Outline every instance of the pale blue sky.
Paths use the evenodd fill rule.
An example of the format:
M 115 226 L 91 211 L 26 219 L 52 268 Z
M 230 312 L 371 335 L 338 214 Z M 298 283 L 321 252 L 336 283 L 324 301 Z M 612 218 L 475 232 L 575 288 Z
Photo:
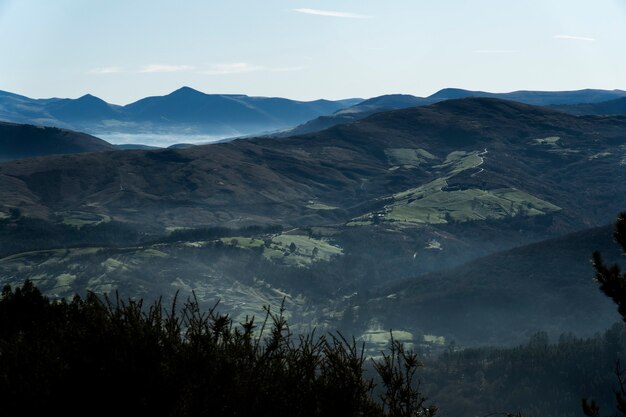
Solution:
M 116 104 L 126 104 L 145 96 L 166 94 L 184 84 L 208 93 L 238 93 L 299 99 L 365 97 L 394 93 L 428 95 L 446 86 L 502 92 L 521 89 L 558 90 L 587 88 L 626 89 L 626 0 L 307 0 L 0 0 L 0 89 L 35 97 L 77 97 L 89 92 Z

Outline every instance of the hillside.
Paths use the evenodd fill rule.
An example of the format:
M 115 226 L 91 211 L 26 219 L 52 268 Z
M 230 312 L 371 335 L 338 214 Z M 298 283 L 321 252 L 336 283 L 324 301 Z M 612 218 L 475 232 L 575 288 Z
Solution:
M 19 203 L 6 195 L 18 188 L 25 191 L 18 199 L 24 213 L 78 210 L 101 213 L 118 219 L 139 222 L 153 221 L 169 226 L 224 224 L 231 225 L 270 222 L 293 225 L 326 222 L 368 222 L 375 213 L 384 220 L 413 224 L 445 224 L 447 214 L 458 221 L 513 215 L 523 210 L 529 214 L 554 213 L 573 228 L 605 222 L 624 206 L 624 201 L 616 197 L 624 187 L 622 168 L 625 118 L 593 119 L 579 118 L 541 108 L 491 99 L 464 99 L 423 107 L 376 114 L 365 120 L 314 134 L 281 139 L 256 139 L 174 150 L 144 151 L 64 157 L 19 164 L 6 164 L 0 167 L 0 194 L 5 211 Z M 456 200 L 461 205 L 453 208 L 436 209 L 436 201 L 443 198 Z M 331 211 L 311 207 L 311 202 L 329 205 Z M 464 217 L 468 211 L 477 213 L 477 217 Z
M 620 98 L 612 100 L 595 103 L 590 103 L 566 105 L 553 106 L 553 108 L 570 114 L 579 115 L 595 115 L 599 116 L 622 115 L 626 115 L 626 98 Z
M 90 135 L 63 129 L 0 122 L 0 161 L 5 161 L 50 155 L 109 151 L 115 148 L 106 142 Z
M 370 314 L 394 328 L 412 327 L 417 317 L 423 333 L 435 333 L 447 328 L 451 332 L 445 336 L 463 344 L 482 343 L 501 344 L 505 339 L 509 344 L 521 342 L 537 331 L 546 331 L 553 340 L 565 331 L 590 336 L 620 320 L 616 307 L 602 294 L 593 278 L 594 272 L 590 261 L 592 251 L 599 250 L 608 261 L 615 262 L 622 258 L 621 250 L 612 237 L 612 226 L 591 229 L 490 255 L 448 270 L 389 284 L 378 290 L 380 297 L 369 300 L 360 310 L 365 315 Z

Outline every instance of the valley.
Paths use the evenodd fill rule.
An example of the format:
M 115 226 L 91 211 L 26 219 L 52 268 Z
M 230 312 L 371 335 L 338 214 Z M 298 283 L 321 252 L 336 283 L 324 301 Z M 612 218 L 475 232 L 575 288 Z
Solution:
M 544 260 L 533 266 L 529 256 L 514 261 L 516 279 L 505 279 L 501 270 L 481 278 L 482 263 L 529 245 L 608 223 L 626 205 L 624 171 L 626 118 L 577 117 L 535 106 L 489 98 L 469 98 L 379 113 L 358 121 L 314 133 L 283 138 L 262 137 L 183 149 L 110 151 L 11 161 L 0 165 L 2 285 L 31 280 L 52 296 L 65 298 L 82 291 L 130 294 L 150 300 L 179 293 L 182 298 L 194 295 L 207 307 L 217 302 L 239 320 L 261 313 L 262 305 L 278 305 L 284 298 L 293 329 L 340 328 L 371 344 L 372 354 L 383 345 L 389 327 L 405 334 L 407 343 L 438 348 L 423 337 L 469 345 L 521 342 L 533 331 L 590 333 L 595 328 L 610 325 L 615 316 L 598 292 L 588 308 L 603 314 L 574 313 L 583 301 L 568 306 L 562 295 L 543 289 L 552 278 L 540 273 Z M 577 240 L 577 259 L 563 259 L 561 268 L 572 271 L 571 298 L 594 291 L 588 257 L 594 249 L 610 247 L 608 228 L 605 239 Z M 500 311 L 516 299 L 520 304 L 513 316 Z M 556 253 L 565 254 L 565 241 L 558 241 Z M 548 291 L 544 297 L 532 298 L 536 291 Z

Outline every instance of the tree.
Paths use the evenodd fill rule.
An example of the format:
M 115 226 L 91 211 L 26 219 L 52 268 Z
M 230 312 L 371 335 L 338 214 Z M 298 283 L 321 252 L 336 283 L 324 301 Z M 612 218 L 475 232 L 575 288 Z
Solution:
M 624 322 L 626 322 L 626 273 L 622 273 L 620 267 L 616 264 L 609 266 L 605 265 L 599 252 L 595 251 L 592 256 L 592 263 L 595 270 L 595 280 L 600 284 L 600 290 L 614 301 Z M 614 391 L 617 404 L 617 411 L 616 416 L 626 416 L 626 382 L 625 371 L 618 361 L 616 365 L 616 375 L 619 385 L 619 390 Z M 626 254 L 626 211 L 619 214 L 615 225 L 613 237 Z M 599 407 L 595 401 L 588 402 L 586 399 L 582 399 L 582 406 L 584 414 L 589 417 L 600 417 Z
M 297 247 L 294 242 L 291 242 L 290 246 L 289 244 L 289 249 L 290 253 L 294 253 L 297 249 Z

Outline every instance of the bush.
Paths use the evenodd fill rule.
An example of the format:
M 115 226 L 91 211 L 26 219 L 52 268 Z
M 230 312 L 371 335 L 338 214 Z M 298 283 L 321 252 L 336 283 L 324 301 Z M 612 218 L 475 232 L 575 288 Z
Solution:
M 375 367 L 383 381 L 381 399 L 373 396 L 374 381 L 363 376 L 366 359 L 354 339 L 348 340 L 339 333 L 318 337 L 313 333 L 296 337 L 290 333 L 282 308 L 276 313 L 266 307 L 266 319 L 257 327 L 253 318 L 235 326 L 229 316 L 218 313 L 215 307 L 203 313 L 195 299 L 189 299 L 179 309 L 175 300 L 167 310 L 158 302 L 146 307 L 141 300 L 102 299 L 90 293 L 84 299 L 77 296 L 71 301 L 50 301 L 29 281 L 20 288 L 4 288 L 0 302 L 0 395 L 3 416 L 18 416 L 60 412 L 66 415 L 235 416 L 400 416 L 434 415 L 436 408 L 427 409 L 423 398 L 416 387 L 415 372 L 420 365 L 415 355 L 396 342 Z

